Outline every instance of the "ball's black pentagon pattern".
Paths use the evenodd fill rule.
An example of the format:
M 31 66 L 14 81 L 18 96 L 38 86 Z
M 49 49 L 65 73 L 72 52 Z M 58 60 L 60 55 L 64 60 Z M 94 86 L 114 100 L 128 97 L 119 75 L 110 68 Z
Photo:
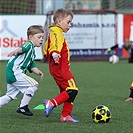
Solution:
M 101 120 L 102 119 L 102 115 L 101 114 L 97 114 L 95 115 L 97 120 Z
M 99 105 L 95 108 L 101 109 L 105 106 L 102 105 Z
M 106 123 L 110 121 L 110 118 L 107 118 L 106 121 Z
M 107 110 L 107 116 L 110 117 L 111 115 L 109 110 Z
M 92 117 L 94 121 L 94 122 L 99 123 L 106 123 L 110 121 L 111 115 L 109 108 L 103 105 L 99 105 L 95 107 L 92 112 Z

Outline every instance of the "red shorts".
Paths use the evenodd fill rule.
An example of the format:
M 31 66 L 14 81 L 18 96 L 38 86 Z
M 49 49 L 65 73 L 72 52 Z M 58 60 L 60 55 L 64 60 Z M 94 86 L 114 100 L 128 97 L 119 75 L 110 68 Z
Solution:
M 57 70 L 51 70 L 50 72 L 53 77 L 55 80 L 60 89 L 60 92 L 71 89 L 74 90 L 78 90 L 77 85 L 76 87 L 76 82 L 73 75 L 72 74 L 70 70 L 64 71 L 66 72 L 60 72 L 62 71 L 55 69 Z

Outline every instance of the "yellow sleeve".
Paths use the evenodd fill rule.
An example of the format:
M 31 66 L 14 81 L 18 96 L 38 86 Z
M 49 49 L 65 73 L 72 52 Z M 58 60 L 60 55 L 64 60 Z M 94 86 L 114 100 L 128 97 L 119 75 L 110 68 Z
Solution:
M 44 45 L 43 50 L 44 57 L 45 55 L 47 58 L 47 54 L 48 44 L 48 40 L 47 40 Z
M 64 42 L 64 38 L 62 34 L 53 33 L 51 34 L 50 35 L 50 48 L 48 49 L 50 54 L 52 52 L 54 51 L 60 53 L 61 50 Z

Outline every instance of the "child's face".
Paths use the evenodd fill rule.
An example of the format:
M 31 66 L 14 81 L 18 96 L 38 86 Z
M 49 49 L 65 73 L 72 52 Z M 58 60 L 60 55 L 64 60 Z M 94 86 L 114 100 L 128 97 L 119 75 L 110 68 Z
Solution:
M 30 35 L 29 38 L 31 40 L 35 47 L 40 47 L 41 46 L 43 41 L 44 33 L 36 33 L 38 34 Z
M 61 27 L 62 28 L 64 32 L 66 32 L 70 29 L 72 20 L 72 16 L 70 15 L 69 15 L 68 16 L 62 19 L 59 19 L 57 23 L 57 25 Z

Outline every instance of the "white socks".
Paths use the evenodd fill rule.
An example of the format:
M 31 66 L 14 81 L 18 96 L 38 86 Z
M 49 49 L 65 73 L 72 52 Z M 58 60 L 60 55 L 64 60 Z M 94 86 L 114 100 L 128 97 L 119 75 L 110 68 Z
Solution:
M 12 100 L 9 96 L 5 95 L 1 97 L 0 98 L 0 108 L 5 105 Z
M 21 101 L 21 103 L 19 107 L 22 107 L 28 105 L 35 92 L 37 89 L 37 87 L 35 86 L 33 87 L 29 87 L 25 92 L 23 97 Z

